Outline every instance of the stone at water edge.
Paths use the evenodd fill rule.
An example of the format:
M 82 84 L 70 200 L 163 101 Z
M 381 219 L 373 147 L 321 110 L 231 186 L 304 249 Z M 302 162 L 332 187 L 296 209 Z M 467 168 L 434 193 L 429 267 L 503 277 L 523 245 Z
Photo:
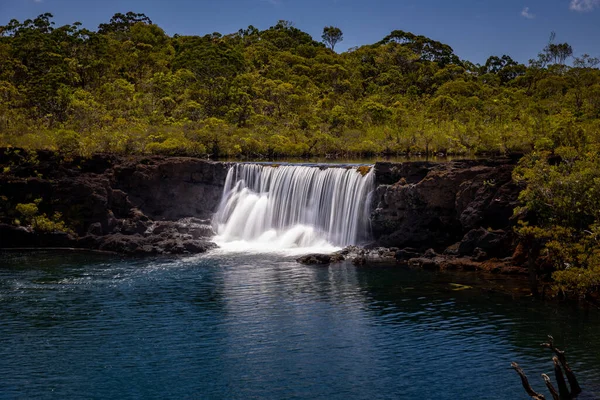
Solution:
M 295 260 L 299 263 L 307 265 L 324 265 L 329 264 L 334 261 L 332 255 L 326 254 L 310 254 L 298 258 Z M 343 260 L 343 256 L 340 256 L 341 258 Z

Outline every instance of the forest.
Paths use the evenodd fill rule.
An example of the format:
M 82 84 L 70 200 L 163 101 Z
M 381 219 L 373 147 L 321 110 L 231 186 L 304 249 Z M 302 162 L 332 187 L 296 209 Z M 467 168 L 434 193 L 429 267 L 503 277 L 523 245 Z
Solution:
M 321 43 L 284 20 L 262 32 L 252 26 L 227 36 L 218 33 L 202 36 L 169 36 L 144 14 L 116 14 L 109 23 L 101 24 L 96 32 L 82 28 L 79 23 L 54 28 L 51 13 L 21 22 L 14 20 L 0 28 L 0 145 L 51 149 L 85 155 L 100 152 L 209 155 L 215 158 L 269 158 L 287 156 L 353 157 L 404 154 L 504 154 L 546 149 L 583 141 L 597 142 L 600 128 L 600 75 L 597 59 L 586 55 L 572 60 L 573 67 L 565 65 L 573 52 L 568 44 L 554 43 L 554 34 L 545 49 L 526 66 L 516 62 L 508 56 L 493 56 L 480 66 L 457 57 L 450 46 L 406 31 L 394 31 L 377 43 L 337 54 L 332 49 L 343 36 L 339 28 L 326 27 Z
M 554 279 L 560 291 L 586 296 L 600 288 L 600 80 L 599 59 L 586 54 L 576 57 L 569 43 L 559 43 L 552 32 L 546 46 L 525 65 L 506 55 L 490 56 L 483 66 L 459 58 L 448 45 L 415 33 L 395 30 L 375 44 L 361 46 L 339 54 L 333 51 L 344 35 L 338 27 L 325 27 L 319 41 L 285 20 L 263 31 L 251 26 L 229 34 L 214 33 L 203 36 L 168 35 L 143 13 L 116 14 L 92 32 L 78 23 L 56 27 L 49 13 L 21 22 L 14 19 L 0 29 L 0 147 L 53 150 L 68 156 L 87 156 L 98 153 L 182 155 L 234 159 L 271 159 L 281 157 L 317 157 L 338 158 L 404 155 L 517 155 L 522 158 L 513 178 L 523 185 L 522 206 L 515 213 L 526 216 L 517 231 L 537 253 L 555 264 Z

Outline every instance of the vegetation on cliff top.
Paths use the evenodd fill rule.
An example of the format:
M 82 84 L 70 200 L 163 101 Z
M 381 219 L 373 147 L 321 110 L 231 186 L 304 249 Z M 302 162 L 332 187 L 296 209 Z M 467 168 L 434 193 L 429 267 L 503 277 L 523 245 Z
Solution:
M 95 32 L 81 27 L 80 23 L 55 27 L 50 13 L 23 22 L 12 20 L 0 29 L 0 144 L 29 148 L 46 148 L 84 155 L 99 152 L 210 155 L 214 157 L 341 156 L 418 153 L 505 153 L 554 148 L 572 133 L 593 143 L 598 140 L 600 104 L 600 71 L 594 68 L 598 60 L 585 56 L 575 59 L 572 67 L 564 65 L 573 52 L 569 45 L 552 42 L 527 67 L 506 56 L 491 56 L 484 65 L 475 65 L 456 56 L 450 46 L 420 35 L 396 30 L 376 44 L 362 46 L 341 54 L 331 51 L 344 36 L 337 27 L 324 27 L 322 44 L 284 20 L 263 31 L 251 26 L 234 33 L 193 36 L 168 35 L 143 14 L 117 14 Z

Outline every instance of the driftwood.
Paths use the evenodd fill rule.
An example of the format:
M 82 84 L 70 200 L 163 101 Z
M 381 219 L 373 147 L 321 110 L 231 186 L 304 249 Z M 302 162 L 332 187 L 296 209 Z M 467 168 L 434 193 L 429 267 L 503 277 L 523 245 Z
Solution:
M 539 393 L 535 392 L 529 383 L 528 379 L 521 367 L 515 362 L 511 362 L 511 366 L 519 375 L 521 379 L 523 387 L 529 396 L 535 400 L 545 400 L 545 396 Z
M 576 398 L 582 391 L 575 375 L 569 366 L 566 360 L 565 352 L 555 347 L 553 342 L 554 340 L 552 336 L 548 336 L 548 342 L 540 344 L 542 347 L 550 349 L 556 354 L 552 358 L 554 366 L 555 377 L 558 388 L 558 392 L 553 385 L 547 374 L 542 374 L 545 383 L 552 396 L 553 400 L 571 400 Z M 513 362 L 511 366 L 517 373 L 520 376 L 523 387 L 529 396 L 535 400 L 546 400 L 545 396 L 535 391 L 531 386 L 526 375 L 522 369 L 517 363 Z M 568 380 L 569 387 L 566 385 Z M 566 375 L 567 381 L 564 380 Z

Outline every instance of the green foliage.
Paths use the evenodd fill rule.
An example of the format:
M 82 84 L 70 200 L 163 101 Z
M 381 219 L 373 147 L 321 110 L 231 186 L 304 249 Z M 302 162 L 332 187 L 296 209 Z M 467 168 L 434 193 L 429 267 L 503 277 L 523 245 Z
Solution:
M 17 204 L 15 208 L 18 213 L 22 216 L 22 220 L 18 220 L 24 222 L 32 227 L 37 232 L 61 232 L 72 233 L 72 231 L 62 219 L 62 213 L 56 212 L 50 217 L 43 213 L 39 213 L 38 205 L 41 203 L 42 199 L 37 199 L 32 203 L 23 203 Z
M 322 39 L 324 43 L 328 45 L 333 52 L 336 44 L 343 40 L 343 34 L 341 30 L 336 27 L 330 26 L 323 29 Z
M 600 73 L 597 59 L 586 55 L 575 59 L 573 68 L 564 64 L 572 52 L 567 44 L 550 43 L 527 67 L 506 56 L 491 56 L 483 66 L 459 59 L 448 45 L 415 33 L 395 30 L 379 42 L 338 54 L 331 51 L 344 37 L 339 27 L 324 27 L 321 44 L 286 20 L 262 31 L 252 26 L 227 35 L 216 33 L 203 36 L 169 36 L 142 13 L 118 13 L 95 32 L 82 28 L 79 23 L 55 27 L 50 13 L 23 22 L 12 20 L 0 29 L 0 144 L 33 149 L 52 149 L 71 155 L 89 155 L 95 152 L 179 154 L 219 157 L 331 156 L 340 157 L 418 153 L 474 154 L 540 151 L 600 142 Z
M 202 144 L 190 141 L 184 138 L 177 138 L 171 137 L 161 142 L 151 142 L 146 145 L 146 151 L 153 154 L 157 154 L 171 156 L 185 155 L 204 156 L 206 153 L 206 149 Z
M 518 231 L 523 237 L 537 240 L 543 244 L 547 257 L 554 265 L 557 271 L 553 275 L 558 289 L 563 292 L 580 296 L 586 296 L 600 289 L 600 209 L 600 155 L 596 146 L 586 147 L 561 147 L 554 149 L 554 153 L 542 152 L 535 152 L 521 160 L 520 165 L 515 172 L 515 178 L 527 185 L 520 195 L 523 206 L 517 213 L 527 211 L 533 214 L 534 223 L 521 226 Z
M 38 205 L 41 199 L 36 199 L 34 203 L 27 203 L 17 204 L 15 208 L 17 212 L 18 212 L 23 216 L 24 220 L 29 223 L 33 221 L 34 217 L 38 214 Z

